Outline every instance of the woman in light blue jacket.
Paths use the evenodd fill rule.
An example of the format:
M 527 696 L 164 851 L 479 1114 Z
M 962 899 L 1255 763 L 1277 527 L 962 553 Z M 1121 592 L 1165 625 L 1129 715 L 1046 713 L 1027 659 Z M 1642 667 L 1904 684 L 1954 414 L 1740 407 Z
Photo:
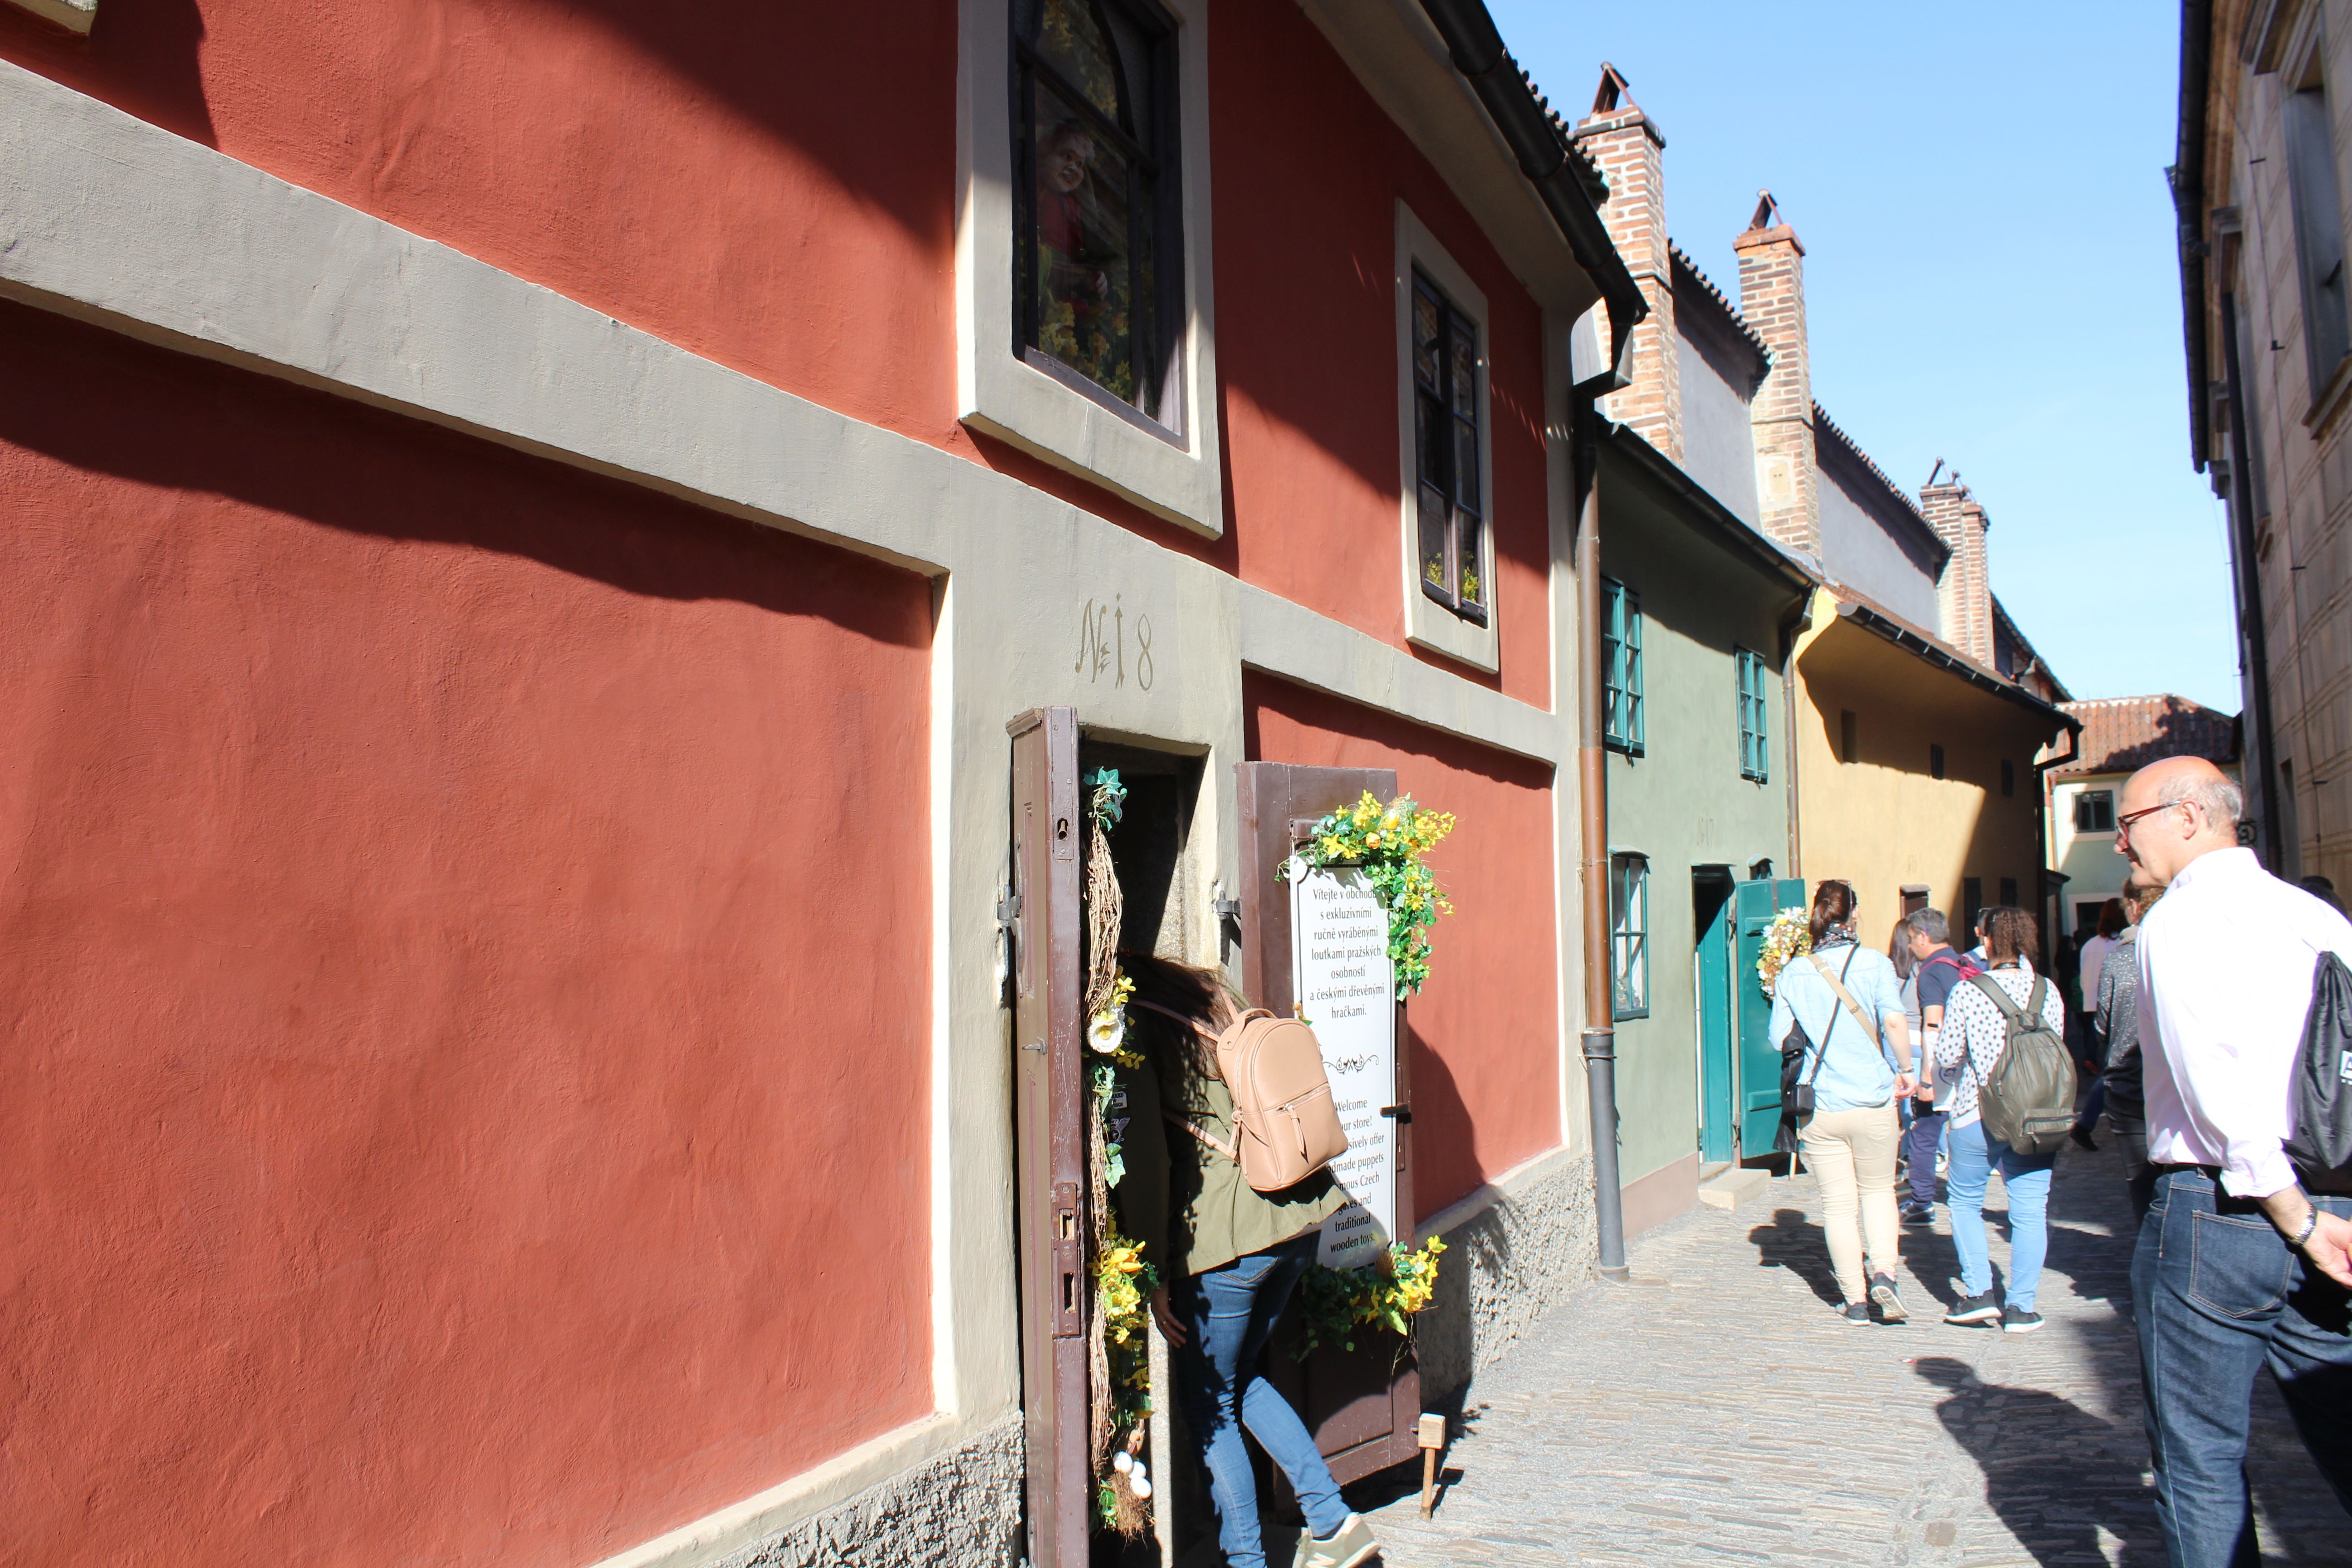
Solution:
M 1785 1054 L 1801 1050 L 1797 1082 L 1812 1086 L 1815 1109 L 1800 1128 L 1800 1145 L 1820 1184 L 1826 1240 L 1850 1324 L 1868 1324 L 1874 1300 L 1885 1322 L 1900 1322 L 1907 1317 L 1895 1280 L 1899 1226 L 1895 1181 L 1899 1127 L 1896 1100 L 1913 1091 L 1912 1052 L 1899 983 L 1888 958 L 1856 943 L 1853 925 L 1857 900 L 1849 883 L 1831 879 L 1818 885 L 1811 913 L 1811 952 L 1791 960 L 1778 975 L 1769 1034 Z M 1871 1272 L 1864 1272 L 1865 1237 Z

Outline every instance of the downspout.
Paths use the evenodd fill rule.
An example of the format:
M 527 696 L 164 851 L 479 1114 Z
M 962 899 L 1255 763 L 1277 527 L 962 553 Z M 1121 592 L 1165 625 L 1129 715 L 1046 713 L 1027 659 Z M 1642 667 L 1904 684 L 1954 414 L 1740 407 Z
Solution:
M 2048 820 L 2054 805 L 2049 773 L 2053 769 L 2075 763 L 2079 758 L 2080 724 L 2070 720 L 2063 731 L 2067 741 L 2067 753 L 2032 763 L 2040 805 L 2036 812 L 2036 856 L 2040 877 L 2036 913 L 2038 921 L 2055 889 L 2049 874 L 2056 868 L 2048 866 Z M 2058 921 L 2041 921 L 2044 963 L 2057 940 Z
M 1797 679 L 1796 644 L 1811 624 L 1814 593 L 1810 589 L 1780 626 L 1783 669 L 1784 720 L 1787 784 L 1788 857 L 1786 876 L 1802 879 Z
M 1606 752 L 1602 717 L 1605 695 L 1602 657 L 1598 412 L 1588 395 L 1577 394 L 1571 405 L 1574 468 L 1580 490 L 1575 552 L 1579 626 L 1579 747 L 1584 1027 L 1580 1039 L 1588 1079 L 1600 1274 L 1614 1281 L 1627 1280 L 1614 1079 L 1613 1000 Z
M 2222 292 L 2219 299 L 2220 328 L 2230 423 L 2231 462 L 2228 503 L 2236 581 L 2233 584 L 2237 614 L 2249 679 L 2261 810 L 2260 826 L 2264 864 L 2276 874 L 2287 864 L 2282 850 L 2275 784 L 2272 699 L 2267 654 L 2267 635 L 2255 548 L 2252 476 L 2233 292 Z

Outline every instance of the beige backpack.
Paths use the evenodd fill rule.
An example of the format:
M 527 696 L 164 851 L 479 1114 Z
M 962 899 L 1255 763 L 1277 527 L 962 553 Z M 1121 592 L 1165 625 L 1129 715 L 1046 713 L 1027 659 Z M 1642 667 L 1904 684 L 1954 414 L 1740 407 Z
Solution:
M 1336 1110 L 1318 1040 L 1307 1024 L 1261 1009 L 1247 1010 L 1215 1038 L 1215 1053 L 1220 1075 L 1234 1103 L 1234 1143 L 1228 1144 L 1169 1110 L 1166 1117 L 1237 1164 L 1249 1186 L 1261 1193 L 1277 1192 L 1297 1184 L 1347 1152 L 1349 1144 Z M 1192 1020 L 1151 1003 L 1139 1004 L 1196 1028 Z

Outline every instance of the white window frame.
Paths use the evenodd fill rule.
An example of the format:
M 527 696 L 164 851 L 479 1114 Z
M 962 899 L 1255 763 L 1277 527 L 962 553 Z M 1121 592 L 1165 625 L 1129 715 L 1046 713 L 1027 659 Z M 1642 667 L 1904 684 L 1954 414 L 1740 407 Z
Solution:
M 1498 671 L 1499 586 L 1493 569 L 1499 510 L 1495 498 L 1491 453 L 1492 409 L 1489 381 L 1492 336 L 1487 298 L 1402 200 L 1396 203 L 1395 318 L 1400 453 L 1400 564 L 1408 641 L 1486 672 Z M 1486 585 L 1486 620 L 1483 627 L 1428 598 L 1421 589 L 1417 513 L 1418 475 L 1412 332 L 1413 273 L 1417 267 L 1477 329 L 1481 350 L 1477 362 L 1479 493 L 1484 512 L 1480 546 L 1479 579 Z
M 1176 35 L 1185 314 L 1177 355 L 1181 375 L 1181 432 L 1156 432 L 1140 416 L 1116 411 L 1108 393 L 1089 394 L 1023 361 L 1014 343 L 1011 0 L 961 0 L 960 41 L 957 279 L 959 419 L 1208 538 L 1224 532 L 1213 342 L 1205 0 L 1158 0 L 1178 21 Z

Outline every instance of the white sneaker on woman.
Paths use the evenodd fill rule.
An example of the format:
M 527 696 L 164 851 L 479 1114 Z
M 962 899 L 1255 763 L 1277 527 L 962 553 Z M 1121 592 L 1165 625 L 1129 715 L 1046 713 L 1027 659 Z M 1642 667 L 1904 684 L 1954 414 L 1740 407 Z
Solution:
M 1340 1531 L 1328 1539 L 1315 1538 L 1310 1532 L 1303 1532 L 1293 1568 L 1356 1568 L 1379 1552 L 1380 1547 L 1365 1520 L 1351 1511 Z

